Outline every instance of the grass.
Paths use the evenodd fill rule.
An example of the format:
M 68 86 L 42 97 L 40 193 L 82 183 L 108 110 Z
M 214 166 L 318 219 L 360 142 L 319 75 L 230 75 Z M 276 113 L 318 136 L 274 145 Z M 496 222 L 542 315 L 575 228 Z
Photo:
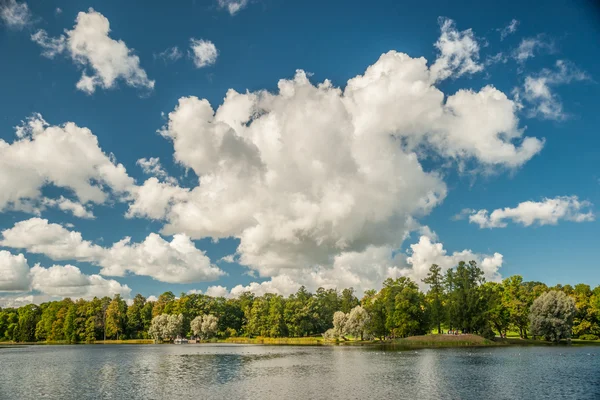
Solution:
M 96 341 L 92 344 L 153 344 L 156 342 L 152 339 L 131 339 L 129 340 L 114 340 Z
M 218 339 L 214 338 L 200 344 L 211 343 L 224 343 L 258 345 L 337 345 L 352 346 L 375 345 L 391 346 L 399 348 L 444 348 L 467 347 L 508 346 L 536 346 L 553 345 L 553 343 L 542 340 L 524 339 L 510 335 L 507 339 L 497 337 L 493 340 L 486 339 L 480 336 L 469 334 L 459 335 L 433 334 L 381 341 L 377 340 L 346 340 L 325 340 L 322 336 L 306 337 L 289 337 L 279 338 L 257 337 L 252 338 L 246 337 L 232 337 L 225 339 Z M 115 340 L 97 341 L 88 344 L 151 344 L 156 343 L 151 339 L 132 339 L 130 340 Z M 71 344 L 66 341 L 49 341 L 45 342 L 22 343 L 8 342 L 0 342 L 0 347 L 7 347 L 27 345 L 60 345 Z M 571 344 L 576 345 L 600 345 L 600 340 L 589 341 L 589 340 L 572 339 Z M 567 344 L 563 340 L 561 344 Z
M 257 337 L 253 338 L 243 337 L 231 337 L 218 342 L 226 343 L 247 344 L 258 344 L 281 345 L 317 345 L 326 344 L 322 337 L 310 337 L 288 338 L 279 338 Z
M 4 342 L 0 343 L 0 345 L 5 347 L 19 345 L 58 345 L 81 344 L 153 344 L 155 340 L 149 339 L 132 339 L 130 340 L 107 340 L 105 341 L 101 340 L 93 342 L 88 343 L 84 342 L 71 343 L 67 341 L 50 341 L 28 342 Z
M 383 343 L 392 345 L 413 348 L 435 348 L 458 347 L 473 347 L 496 346 L 500 344 L 477 335 L 469 334 L 460 335 L 434 334 L 427 334 L 429 335 L 415 336 L 401 339 L 397 339 Z

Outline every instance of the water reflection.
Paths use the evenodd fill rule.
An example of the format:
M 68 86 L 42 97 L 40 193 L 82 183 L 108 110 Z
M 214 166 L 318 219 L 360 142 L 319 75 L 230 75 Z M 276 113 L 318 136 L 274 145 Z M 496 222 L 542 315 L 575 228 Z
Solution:
M 293 347 L 226 345 L 151 346 L 39 346 L 3 350 L 0 354 L 0 399 L 175 399 L 201 398 L 206 399 L 232 399 L 255 398 L 268 399 L 347 398 L 441 399 L 512 399 L 516 398 L 587 399 L 600 399 L 600 348 L 541 348 L 451 349 L 391 351 L 384 348 L 350 347 Z

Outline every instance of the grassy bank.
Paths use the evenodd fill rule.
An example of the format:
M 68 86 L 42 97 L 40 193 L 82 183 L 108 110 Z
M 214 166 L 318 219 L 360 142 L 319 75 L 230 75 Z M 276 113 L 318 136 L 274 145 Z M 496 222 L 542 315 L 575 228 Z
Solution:
M 81 344 L 153 344 L 155 340 L 149 339 L 132 339 L 130 340 L 109 340 L 103 341 L 103 340 L 92 342 L 83 342 L 73 343 L 66 341 L 50 341 L 28 342 L 0 342 L 0 347 L 6 347 L 18 345 L 20 346 L 25 345 L 58 345 Z
M 473 347 L 497 346 L 501 344 L 495 341 L 489 340 L 477 335 L 468 334 L 462 335 L 428 334 L 430 335 L 415 336 L 383 342 L 383 344 L 412 348 L 424 348 Z
M 219 342 L 224 343 L 247 344 L 258 344 L 281 345 L 314 345 L 329 344 L 324 341 L 322 337 L 311 337 L 289 338 L 279 338 L 257 337 L 253 338 L 243 337 L 233 337 L 222 340 L 219 340 Z
M 258 337 L 251 338 L 247 337 L 232 337 L 225 339 L 212 339 L 199 344 L 220 343 L 259 345 L 332 345 L 357 346 L 390 346 L 398 348 L 446 348 L 469 347 L 510 346 L 543 346 L 554 345 L 554 343 L 541 340 L 521 339 L 517 337 L 486 339 L 477 335 L 467 334 L 463 335 L 430 334 L 419 336 L 414 336 L 406 338 L 380 341 L 382 340 L 325 340 L 322 336 L 308 337 L 288 337 L 280 338 Z M 155 344 L 153 339 L 132 339 L 130 340 L 116 340 L 96 341 L 92 343 L 77 343 L 81 344 Z M 47 341 L 43 342 L 20 343 L 14 342 L 0 342 L 0 347 L 7 347 L 29 345 L 61 345 L 72 344 L 65 341 Z M 600 345 L 600 340 L 596 341 L 573 339 L 571 345 Z M 568 344 L 565 340 L 560 344 Z

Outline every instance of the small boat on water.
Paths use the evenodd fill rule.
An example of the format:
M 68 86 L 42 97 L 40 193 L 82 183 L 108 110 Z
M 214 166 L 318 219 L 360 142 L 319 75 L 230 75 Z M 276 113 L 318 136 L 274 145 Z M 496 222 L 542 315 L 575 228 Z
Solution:
M 184 338 L 177 338 L 174 340 L 174 344 L 188 344 L 188 339 Z

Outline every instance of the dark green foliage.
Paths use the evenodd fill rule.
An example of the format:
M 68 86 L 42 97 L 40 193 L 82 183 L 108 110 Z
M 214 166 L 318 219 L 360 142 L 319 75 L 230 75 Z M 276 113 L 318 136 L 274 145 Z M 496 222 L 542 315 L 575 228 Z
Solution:
M 441 333 L 441 325 L 444 318 L 444 303 L 445 299 L 444 284 L 444 278 L 441 272 L 441 268 L 437 264 L 432 264 L 427 277 L 422 281 L 430 286 L 426 298 L 429 309 L 429 315 L 432 325 L 437 328 L 438 333 Z

